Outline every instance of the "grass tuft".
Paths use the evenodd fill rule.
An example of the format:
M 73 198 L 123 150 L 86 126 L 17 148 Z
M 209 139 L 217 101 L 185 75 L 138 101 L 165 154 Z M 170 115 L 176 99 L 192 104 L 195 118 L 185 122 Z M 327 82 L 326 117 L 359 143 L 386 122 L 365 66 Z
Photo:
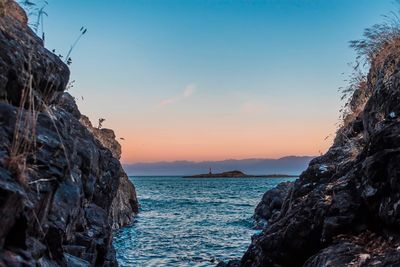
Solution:
M 384 16 L 384 21 L 371 27 L 365 29 L 362 38 L 358 40 L 354 40 L 350 42 L 350 47 L 354 49 L 357 54 L 356 63 L 352 67 L 353 71 L 345 81 L 348 85 L 340 90 L 342 94 L 341 100 L 345 102 L 341 110 L 341 120 L 340 127 L 346 126 L 358 116 L 363 109 L 368 100 L 371 95 L 367 81 L 367 72 L 371 67 L 376 69 L 381 68 L 390 60 L 399 61 L 400 49 L 400 0 L 396 1 L 399 8 L 396 12 L 392 12 L 388 15 Z

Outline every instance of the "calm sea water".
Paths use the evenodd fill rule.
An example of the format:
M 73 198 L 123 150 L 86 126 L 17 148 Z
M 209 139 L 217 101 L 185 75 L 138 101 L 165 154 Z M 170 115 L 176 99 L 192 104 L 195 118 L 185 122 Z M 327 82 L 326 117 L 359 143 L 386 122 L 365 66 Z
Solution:
M 253 223 L 251 217 L 257 204 L 265 191 L 284 181 L 293 180 L 286 178 L 265 179 L 261 178 L 239 178 L 198 179 L 175 177 L 130 177 L 135 185 L 141 207 L 140 212 L 135 221 L 131 226 L 119 230 L 115 235 L 114 242 L 120 266 L 215 266 L 220 260 L 225 261 L 239 257 L 243 254 L 250 243 L 252 235 L 257 232 L 253 228 Z

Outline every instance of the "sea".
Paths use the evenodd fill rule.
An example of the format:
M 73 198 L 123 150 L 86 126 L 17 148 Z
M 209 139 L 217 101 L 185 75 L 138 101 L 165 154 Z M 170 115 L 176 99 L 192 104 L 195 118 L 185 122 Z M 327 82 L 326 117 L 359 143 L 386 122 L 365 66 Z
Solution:
M 130 177 L 135 186 L 140 205 L 140 211 L 132 225 L 121 229 L 115 233 L 113 242 L 117 253 L 117 258 L 120 266 L 216 266 L 218 262 L 239 259 L 251 242 L 251 236 L 259 232 L 254 227 L 252 217 L 255 208 L 265 192 L 282 182 L 295 180 L 295 178 L 184 178 L 180 176 L 147 176 L 145 177 Z

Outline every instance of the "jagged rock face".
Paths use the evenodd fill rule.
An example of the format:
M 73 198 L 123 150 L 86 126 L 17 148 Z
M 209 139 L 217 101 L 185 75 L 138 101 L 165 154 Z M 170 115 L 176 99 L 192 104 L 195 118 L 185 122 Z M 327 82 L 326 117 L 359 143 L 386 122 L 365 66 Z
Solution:
M 390 54 L 381 65 L 373 64 L 368 77 L 367 88 L 369 97 L 362 111 L 351 121 L 339 131 L 334 143 L 326 154 L 313 160 L 307 169 L 295 183 L 293 188 L 284 200 L 278 219 L 274 220 L 262 233 L 253 237 L 252 243 L 239 264 L 243 266 L 400 266 L 399 236 L 400 228 L 400 127 L 399 119 L 400 111 L 400 55 Z M 355 97 L 360 94 L 356 92 Z
M 117 229 L 130 224 L 133 222 L 135 213 L 138 213 L 139 207 L 135 189 L 133 185 L 124 171 L 121 166 L 119 176 L 120 180 L 119 186 L 117 192 L 117 194 L 113 200 L 110 211 L 110 214 L 112 222 L 112 228 Z
M 120 171 L 120 181 L 119 186 L 116 197 L 114 199 L 111 207 L 110 214 L 113 223 L 112 225 L 113 229 L 117 229 L 125 225 L 132 223 L 134 218 L 134 214 L 138 212 L 138 202 L 134 185 L 130 181 L 127 175 L 121 166 Z M 89 130 L 102 144 L 102 145 L 110 150 L 115 158 L 120 159 L 121 155 L 121 145 L 116 141 L 114 131 L 110 129 L 102 128 L 98 129 L 98 128 L 93 127 L 90 121 L 86 116 L 82 115 L 80 119 L 81 123 L 86 126 Z
M 117 140 L 116 142 L 116 137 L 114 131 L 110 129 L 104 128 L 94 128 L 88 117 L 82 114 L 80 120 L 82 124 L 86 126 L 89 131 L 93 133 L 93 134 L 105 147 L 109 148 L 115 158 L 120 159 L 121 155 L 121 146 Z
M 0 229 L 0 244 L 2 253 L 0 259 L 7 266 L 13 266 L 18 254 L 29 265 L 50 263 L 60 265 L 66 264 L 67 260 L 81 262 L 88 266 L 94 263 L 115 265 L 115 255 L 106 255 L 110 251 L 112 239 L 111 223 L 108 215 L 119 186 L 120 164 L 112 155 L 110 151 L 102 146 L 80 122 L 78 118 L 60 108 L 54 108 L 51 115 L 43 113 L 39 114 L 36 127 L 36 138 L 26 142 L 32 142 L 32 150 L 26 152 L 26 166 L 20 166 L 23 170 L 13 167 L 9 162 L 13 160 L 10 150 L 13 141 L 18 111 L 22 113 L 22 118 L 29 115 L 10 104 L 1 103 L 0 108 L 0 120 L 1 128 L 0 141 L 1 145 L 0 150 L 1 158 L 0 167 L 2 199 Z
M 117 157 L 105 146 L 80 121 L 81 115 L 72 97 L 67 94 L 60 98 L 69 78 L 68 68 L 55 56 L 44 48 L 40 41 L 26 25 L 26 17 L 22 10 L 13 2 L 7 1 L 4 15 L 0 19 L 0 193 L 0 266 L 117 266 L 115 252 L 112 243 L 112 228 L 126 224 L 132 218 L 134 209 L 137 205 L 135 191 L 126 176 Z M 36 102 L 41 104 L 39 109 L 32 109 L 32 105 L 19 105 L 21 95 L 26 85 L 27 81 L 31 81 L 31 92 Z M 120 192 L 122 185 L 129 190 Z
M 284 182 L 279 184 L 274 188 L 266 192 L 263 196 L 261 202 L 257 206 L 254 213 L 253 218 L 255 222 L 257 228 L 262 228 L 274 222 L 279 216 L 283 202 L 290 190 L 293 186 L 293 183 L 289 182 Z
M 55 100 L 62 94 L 68 82 L 69 74 L 69 69 L 57 56 L 47 50 L 43 45 L 43 41 L 28 27 L 26 13 L 13 1 L 9 0 L 5 0 L 4 10 L 0 17 L 0 99 L 6 100 L 15 105 L 19 105 L 23 89 L 33 88 L 36 101 L 50 103 Z

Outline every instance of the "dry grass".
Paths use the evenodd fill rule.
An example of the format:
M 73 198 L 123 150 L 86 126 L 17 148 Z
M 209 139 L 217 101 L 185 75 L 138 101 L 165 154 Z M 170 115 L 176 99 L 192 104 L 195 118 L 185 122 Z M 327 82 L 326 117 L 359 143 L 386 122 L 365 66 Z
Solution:
M 33 87 L 33 77 L 31 74 L 30 77 L 22 91 L 19 108 L 18 109 L 14 131 L 9 158 L 7 161 L 9 170 L 13 172 L 16 176 L 16 178 L 22 185 L 27 186 L 27 157 L 35 150 L 36 142 L 36 126 L 38 115 L 38 111 L 35 102 L 35 93 Z M 29 74 L 31 68 L 30 59 L 29 61 Z
M 339 127 L 345 127 L 357 117 L 361 113 L 371 94 L 371 89 L 367 82 L 367 76 L 365 72 L 371 68 L 376 70 L 384 67 L 389 71 L 391 66 L 385 65 L 389 62 L 393 65 L 395 61 L 399 61 L 400 49 L 400 19 L 398 14 L 400 14 L 400 8 L 397 12 L 393 12 L 387 16 L 384 16 L 384 20 L 381 24 L 376 24 L 369 28 L 365 29 L 362 39 L 351 41 L 350 46 L 356 51 L 357 55 L 356 63 L 353 67 L 353 72 L 346 81 L 348 85 L 344 88 L 340 88 L 342 93 L 342 99 L 346 102 L 341 110 L 341 122 Z M 400 7 L 400 1 L 397 2 Z M 373 83 L 373 77 L 370 77 Z
M 32 74 L 28 84 L 23 90 L 20 103 L 18 110 L 17 115 L 9 158 L 6 162 L 10 171 L 14 173 L 16 178 L 22 185 L 26 186 L 33 182 L 28 182 L 28 171 L 35 169 L 35 166 L 28 166 L 26 161 L 30 158 L 34 162 L 36 150 L 36 129 L 39 112 L 47 114 L 50 119 L 58 137 L 67 165 L 69 173 L 71 173 L 71 169 L 66 148 L 56 122 L 57 118 L 52 110 L 50 104 L 52 100 L 52 88 L 49 87 L 44 89 L 45 95 L 39 95 L 34 88 L 32 82 Z M 71 178 L 74 182 L 74 178 L 71 175 Z M 33 181 L 34 184 L 37 181 Z
M 381 62 L 385 59 L 385 53 L 381 53 L 385 50 L 388 51 L 392 49 L 399 49 L 400 29 L 400 18 L 398 14 L 400 14 L 400 9 L 396 12 L 392 12 L 388 15 L 384 16 L 384 20 L 382 23 L 376 24 L 369 28 L 365 29 L 363 34 L 363 38 L 356 40 L 350 42 L 350 46 L 357 52 L 358 56 L 358 60 L 364 60 L 368 64 L 376 63 Z M 400 7 L 400 1 L 397 1 L 397 3 Z
M 54 93 L 53 85 L 49 84 L 37 91 L 39 85 L 33 80 L 32 62 L 31 58 L 27 58 L 28 65 L 25 71 L 30 77 L 21 90 L 21 96 L 11 145 L 9 153 L 9 157 L 6 161 L 8 168 L 15 176 L 17 181 L 24 186 L 38 181 L 33 181 L 29 182 L 29 171 L 35 169 L 34 164 L 28 164 L 28 159 L 33 162 L 35 161 L 36 147 L 36 127 L 39 111 L 48 115 L 56 132 L 68 166 L 69 173 L 71 173 L 71 169 L 67 151 L 61 135 L 56 123 L 57 118 L 52 110 L 51 104 L 58 95 Z M 47 4 L 45 0 L 33 2 L 29 0 L 18 1 L 25 9 L 31 18 L 36 18 L 35 24 L 29 24 L 37 34 L 40 28 L 42 36 L 44 40 L 43 17 L 48 15 L 44 10 Z M 71 47 L 64 62 L 69 65 L 71 63 L 70 54 L 77 44 L 83 35 L 87 32 L 86 28 L 82 27 L 78 37 Z M 8 0 L 0 0 L 0 12 L 5 11 Z M 30 47 L 31 53 L 35 53 L 35 47 Z M 71 175 L 71 178 L 74 182 L 74 178 Z M 58 72 L 55 68 L 53 72 Z
M 6 12 L 6 4 L 8 0 L 0 0 L 0 16 L 5 16 Z
M 344 105 L 340 111 L 342 115 L 341 116 L 342 126 L 346 126 L 356 118 L 361 112 L 370 96 L 370 94 L 368 91 L 366 74 L 359 70 L 358 65 L 354 67 L 353 72 L 346 81 L 349 85 L 341 90 L 342 94 L 341 100 L 345 101 Z

